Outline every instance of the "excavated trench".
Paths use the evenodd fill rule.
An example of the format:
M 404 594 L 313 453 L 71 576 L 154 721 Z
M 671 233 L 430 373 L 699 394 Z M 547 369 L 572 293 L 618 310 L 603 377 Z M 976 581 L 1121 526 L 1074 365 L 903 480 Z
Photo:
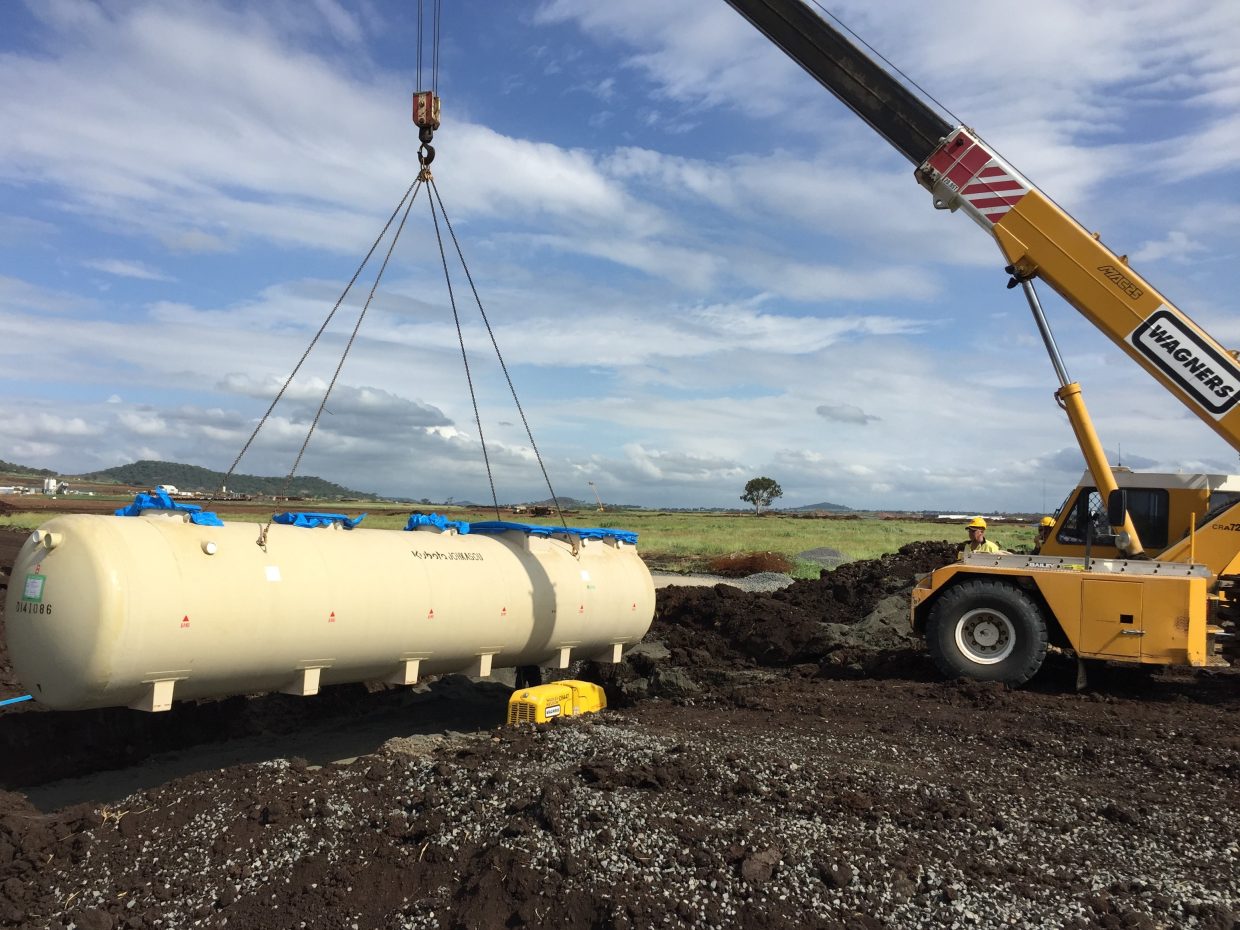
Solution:
M 907 595 L 915 576 L 952 558 L 949 544 L 919 543 L 879 560 L 850 563 L 770 594 L 748 593 L 730 585 L 661 588 L 652 632 L 622 665 L 575 669 L 606 684 L 612 707 L 596 717 L 565 719 L 539 729 L 501 727 L 507 688 L 453 676 L 417 689 L 332 688 L 311 699 L 272 695 L 188 704 L 155 716 L 123 710 L 57 714 L 19 703 L 0 715 L 0 927 L 130 927 L 642 927 L 668 924 L 723 927 L 1235 927 L 1240 915 L 1240 855 L 1234 835 L 1240 807 L 1240 690 L 1233 672 L 1117 670 L 1078 695 L 1069 663 L 1053 660 L 1025 690 L 941 680 L 907 628 Z M 8 694 L 19 688 L 1 657 L 0 682 Z

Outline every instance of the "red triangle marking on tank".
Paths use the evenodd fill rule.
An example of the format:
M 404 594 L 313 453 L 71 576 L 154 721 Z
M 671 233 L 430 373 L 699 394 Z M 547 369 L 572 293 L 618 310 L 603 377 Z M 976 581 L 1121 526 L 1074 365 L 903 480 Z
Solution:
M 506 607 L 502 607 L 500 612 L 500 616 L 506 616 L 507 612 Z
M 329 616 L 328 621 L 330 623 L 336 623 L 336 615 L 334 611 L 332 611 Z
M 184 615 L 179 625 L 183 628 L 189 627 L 190 621 L 188 615 Z
M 433 608 L 428 610 L 427 619 L 434 619 L 435 613 Z

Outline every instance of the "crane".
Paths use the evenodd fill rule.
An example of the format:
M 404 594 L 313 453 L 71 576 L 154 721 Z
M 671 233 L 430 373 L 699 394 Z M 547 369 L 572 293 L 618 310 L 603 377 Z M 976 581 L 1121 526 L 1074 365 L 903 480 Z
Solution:
M 1038 672 L 1050 644 L 1074 651 L 1082 678 L 1086 658 L 1193 667 L 1226 663 L 1218 652 L 1240 619 L 1240 605 L 1227 594 L 1240 584 L 1240 497 L 1200 482 L 1180 489 L 1200 505 L 1185 517 L 1184 532 L 1163 539 L 1152 559 L 1143 550 L 1126 491 L 1120 490 L 1080 398 L 1080 386 L 1069 379 L 1033 285 L 1039 278 L 1116 344 L 1207 425 L 1240 452 L 1240 367 L 1235 357 L 1134 270 L 1127 261 L 1072 218 L 969 127 L 950 123 L 801 0 L 726 0 L 733 7 L 911 162 L 916 182 L 931 193 L 934 209 L 964 214 L 994 238 L 1002 254 L 1009 287 L 1023 290 L 1060 382 L 1056 397 L 1066 412 L 1105 508 L 1117 558 L 1092 558 L 1092 523 L 1084 527 L 1083 558 L 1044 550 L 1038 556 L 972 554 L 923 578 L 912 592 L 911 617 L 938 666 L 947 675 L 1022 684 Z M 1070 516 L 1082 523 L 1080 508 L 1063 508 L 1056 527 L 1057 540 L 1065 540 Z

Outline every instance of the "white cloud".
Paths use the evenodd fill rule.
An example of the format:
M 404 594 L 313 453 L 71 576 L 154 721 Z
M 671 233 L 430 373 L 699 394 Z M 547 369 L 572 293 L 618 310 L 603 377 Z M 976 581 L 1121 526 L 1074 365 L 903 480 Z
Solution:
M 150 437 L 166 435 L 169 429 L 167 421 L 152 409 L 145 409 L 121 412 L 117 416 L 117 420 L 121 426 L 133 435 Z
M 167 275 L 147 267 L 141 262 L 112 259 L 97 259 L 82 262 L 84 266 L 113 275 L 143 280 L 158 281 L 170 281 L 174 279 Z
M 1144 243 L 1130 258 L 1135 262 L 1150 262 L 1165 259 L 1188 261 L 1193 254 L 1205 252 L 1205 246 L 1192 240 L 1186 233 L 1180 230 L 1171 230 L 1163 240 Z

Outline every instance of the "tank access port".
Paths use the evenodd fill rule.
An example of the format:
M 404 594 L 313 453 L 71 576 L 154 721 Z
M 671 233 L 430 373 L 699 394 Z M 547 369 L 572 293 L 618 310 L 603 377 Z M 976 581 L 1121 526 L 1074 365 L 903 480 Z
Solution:
M 49 550 L 54 549 L 63 542 L 63 535 L 59 533 L 40 529 L 33 532 L 32 537 L 36 545 L 40 545 Z

